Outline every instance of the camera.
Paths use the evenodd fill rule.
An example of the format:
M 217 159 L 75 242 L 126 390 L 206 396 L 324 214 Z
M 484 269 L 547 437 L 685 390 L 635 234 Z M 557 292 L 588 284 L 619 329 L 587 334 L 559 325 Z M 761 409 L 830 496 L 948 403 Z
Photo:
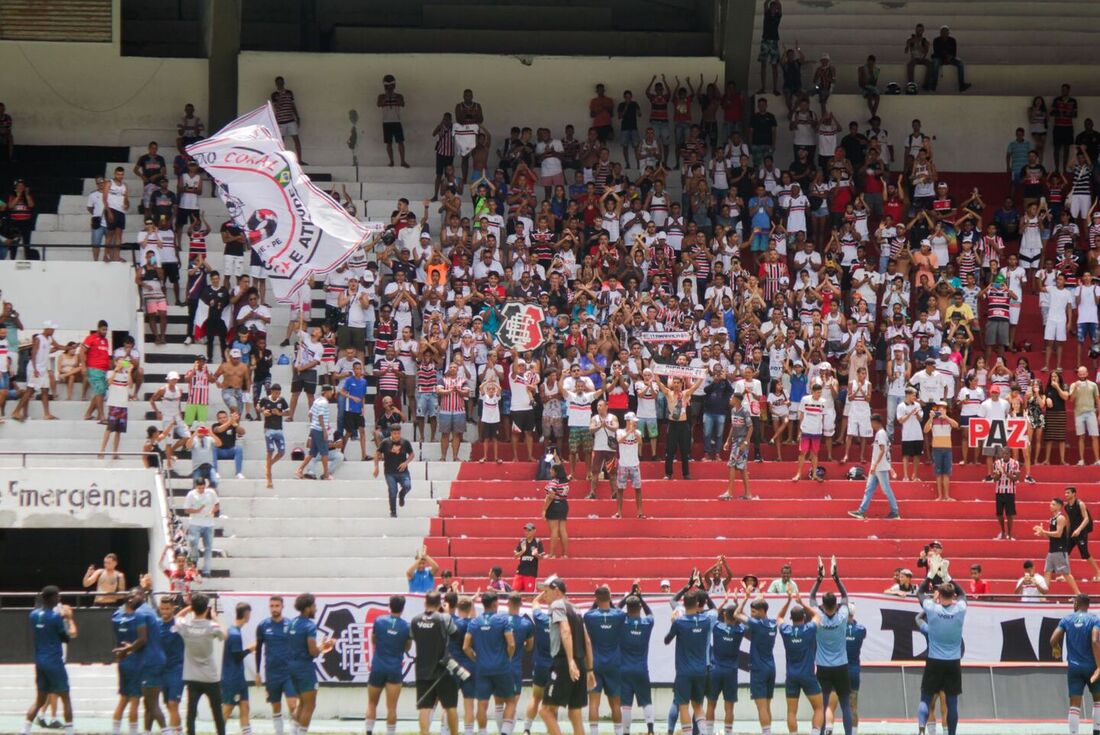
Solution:
M 383 244 L 388 247 L 396 241 L 396 231 L 391 227 L 387 227 L 382 233 L 380 237 Z
M 449 658 L 445 660 L 444 665 L 448 673 L 455 677 L 460 681 L 465 682 L 470 678 L 471 672 L 453 659 Z

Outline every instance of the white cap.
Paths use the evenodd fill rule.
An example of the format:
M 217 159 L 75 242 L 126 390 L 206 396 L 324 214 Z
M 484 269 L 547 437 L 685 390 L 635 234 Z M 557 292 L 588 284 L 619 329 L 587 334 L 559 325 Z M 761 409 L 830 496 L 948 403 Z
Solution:
M 242 354 L 239 349 L 231 349 L 229 353 L 231 358 L 240 358 Z
M 180 380 L 180 375 L 175 371 L 170 371 L 165 378 L 168 380 Z
M 49 320 L 43 322 L 42 329 L 57 329 L 57 324 Z
M 833 369 L 831 364 L 827 362 L 822 362 L 817 366 L 819 370 L 831 370 Z
M 633 412 L 627 412 L 624 416 L 624 421 L 636 421 L 636 414 Z
M 660 581 L 660 586 L 663 587 L 671 587 L 671 583 L 668 579 L 664 579 Z

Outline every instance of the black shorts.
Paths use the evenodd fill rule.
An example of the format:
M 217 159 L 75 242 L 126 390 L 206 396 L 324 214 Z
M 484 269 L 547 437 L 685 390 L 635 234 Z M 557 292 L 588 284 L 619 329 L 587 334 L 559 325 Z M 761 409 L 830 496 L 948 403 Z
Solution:
M 166 281 L 177 285 L 180 281 L 180 266 L 178 262 L 176 263 L 162 263 L 161 266 L 164 272 Z
M 612 125 L 606 125 L 594 128 L 597 134 L 598 139 L 602 142 L 606 142 L 612 140 L 614 136 L 614 131 Z
M 416 683 L 417 709 L 433 709 L 437 703 L 444 709 L 452 709 L 457 707 L 458 699 L 458 685 L 450 674 L 445 673 L 438 680 L 430 679 L 425 680 L 417 679 Z
M 960 660 L 947 660 L 927 659 L 921 682 L 921 697 L 931 697 L 942 690 L 947 696 L 959 696 L 962 692 L 962 677 Z
M 923 440 L 910 440 L 902 442 L 902 456 L 907 457 L 918 457 L 923 454 L 924 444 Z
M 126 229 L 126 214 L 120 211 L 111 209 L 112 217 L 107 218 L 107 231 L 117 230 L 121 231 Z
M 995 493 L 996 516 L 1014 517 L 1016 513 L 1015 493 Z M 1087 553 L 1087 543 L 1086 541 L 1085 553 Z M 1081 558 L 1088 558 L 1086 555 Z
M 389 144 L 393 142 L 403 143 L 405 139 L 404 137 L 402 123 L 398 122 L 382 122 L 383 140 L 385 144 Z
M 481 430 L 482 440 L 501 440 L 500 423 L 496 422 L 491 423 L 481 422 Z
M 1072 553 L 1073 549 L 1077 549 L 1081 559 L 1086 560 L 1091 559 L 1091 554 L 1088 547 L 1088 534 L 1083 533 L 1076 538 L 1069 538 L 1069 547 L 1067 551 L 1067 556 Z
M 517 431 L 527 433 L 536 431 L 536 418 L 534 410 L 530 409 L 525 410 L 513 411 L 510 415 L 513 428 Z
M 362 412 L 352 412 L 345 410 L 343 418 L 344 418 L 343 427 L 346 432 L 351 433 L 356 433 L 365 427 L 365 420 Z
M 550 503 L 545 512 L 545 519 L 549 521 L 565 521 L 568 517 L 568 501 L 561 499 L 556 499 Z
M 184 209 L 181 208 L 177 210 L 176 221 L 176 228 L 182 228 L 190 224 L 192 216 L 198 218 L 200 214 L 200 210 Z
M 580 709 L 586 706 L 588 702 L 587 679 L 585 669 L 580 667 L 580 675 L 576 681 L 572 680 L 569 674 L 568 662 L 563 658 L 555 658 L 551 665 L 548 685 L 545 691 L 544 702 L 551 705 L 571 709 Z
M 435 160 L 436 160 L 435 167 L 437 177 L 444 173 L 446 166 L 454 164 L 454 156 L 447 156 L 436 153 Z
M 828 690 L 836 694 L 842 702 L 849 697 L 851 692 L 851 685 L 848 666 L 843 665 L 832 667 L 818 666 L 816 674 L 819 682 L 823 690 Z
M 308 393 L 315 393 L 317 385 L 317 374 L 316 370 L 307 370 L 309 371 L 294 373 L 291 383 L 291 389 L 292 393 L 300 392 L 304 390 Z

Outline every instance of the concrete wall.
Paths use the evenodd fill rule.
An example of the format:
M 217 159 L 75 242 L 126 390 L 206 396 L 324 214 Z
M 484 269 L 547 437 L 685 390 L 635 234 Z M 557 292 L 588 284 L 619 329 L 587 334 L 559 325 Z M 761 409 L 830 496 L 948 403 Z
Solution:
M 203 59 L 166 59 L 121 57 L 113 44 L 0 42 L 0 66 L 4 75 L 0 96 L 14 120 L 13 132 L 18 144 L 123 145 L 143 143 L 153 138 L 175 137 L 175 126 L 185 103 L 192 102 L 201 117 L 207 117 L 207 62 Z
M 106 319 L 113 330 L 127 330 L 132 334 L 141 334 L 141 314 L 138 310 L 138 296 L 132 269 L 124 265 L 54 261 L 0 261 L 0 285 L 3 300 L 12 303 L 19 312 L 27 333 L 39 330 L 45 319 L 57 323 L 59 332 L 85 334 L 94 329 L 99 319 Z
M 393 73 L 406 100 L 404 126 L 412 165 L 434 165 L 434 141 L 430 134 L 444 111 L 453 111 L 465 88 L 471 88 L 485 113 L 486 125 L 497 142 L 512 125 L 549 126 L 559 132 L 568 122 L 577 126 L 581 138 L 589 123 L 588 106 L 596 81 L 605 83 L 610 94 L 617 95 L 630 88 L 639 99 L 654 72 L 666 74 L 671 84 L 674 76 L 692 74 L 696 82 L 701 71 L 708 80 L 722 76 L 723 63 L 717 58 L 643 58 L 525 57 L 526 64 L 518 58 L 483 55 L 404 55 L 284 54 L 243 52 L 239 60 L 239 109 L 244 112 L 262 103 L 274 88 L 274 76 L 283 75 L 295 95 L 302 118 L 303 157 L 310 163 L 351 164 L 351 152 L 345 145 L 350 133 L 349 110 L 358 111 L 360 136 L 359 161 L 364 165 L 385 163 L 385 151 L 381 144 L 380 112 L 375 104 L 384 74 Z

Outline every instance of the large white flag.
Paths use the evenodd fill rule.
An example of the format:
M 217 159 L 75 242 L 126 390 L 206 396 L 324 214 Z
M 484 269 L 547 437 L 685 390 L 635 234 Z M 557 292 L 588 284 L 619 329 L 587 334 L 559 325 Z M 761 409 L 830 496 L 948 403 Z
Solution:
M 248 243 L 265 265 L 269 287 L 280 302 L 297 303 L 308 296 L 304 291 L 297 293 L 313 275 L 335 269 L 361 247 L 371 247 L 382 226 L 358 222 L 305 175 L 294 154 L 286 151 L 271 107 L 268 103 L 232 122 L 211 137 L 187 147 L 187 151 L 214 180 L 230 215 L 244 233 Z

